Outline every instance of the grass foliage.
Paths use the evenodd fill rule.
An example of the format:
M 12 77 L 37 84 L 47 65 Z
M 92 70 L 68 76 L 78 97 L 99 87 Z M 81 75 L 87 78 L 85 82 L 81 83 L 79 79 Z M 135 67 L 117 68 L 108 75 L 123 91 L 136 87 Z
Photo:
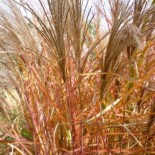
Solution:
M 0 62 L 8 68 L 6 75 L 8 80 L 4 83 L 2 78 L 0 84 L 1 88 L 0 103 L 0 154 L 11 152 L 11 154 L 32 155 L 67 155 L 72 154 L 76 155 L 93 154 L 155 154 L 155 86 L 154 82 L 155 64 L 155 39 L 153 33 L 155 18 L 155 10 L 154 1 L 138 0 L 112 0 L 103 0 L 95 1 L 91 7 L 89 7 L 89 0 L 75 0 L 37 0 L 38 8 L 23 0 L 16 1 L 14 0 L 0 0 L 0 45 L 1 51 L 6 53 L 7 62 Z

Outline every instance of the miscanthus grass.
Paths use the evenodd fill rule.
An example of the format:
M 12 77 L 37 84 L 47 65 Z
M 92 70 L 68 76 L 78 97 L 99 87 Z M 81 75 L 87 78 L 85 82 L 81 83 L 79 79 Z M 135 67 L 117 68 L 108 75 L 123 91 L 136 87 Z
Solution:
M 154 79 L 155 67 L 155 40 L 154 35 L 155 13 L 154 1 L 138 0 L 104 0 L 94 1 L 91 8 L 89 0 L 36 0 L 34 4 L 23 0 L 0 0 L 0 51 L 5 59 L 0 60 L 0 65 L 5 66 L 6 71 L 1 78 L 0 85 L 1 90 L 0 101 L 0 154 L 43 155 L 82 155 L 87 154 L 91 155 L 98 154 L 155 154 L 155 128 L 154 124 L 155 116 L 155 83 Z

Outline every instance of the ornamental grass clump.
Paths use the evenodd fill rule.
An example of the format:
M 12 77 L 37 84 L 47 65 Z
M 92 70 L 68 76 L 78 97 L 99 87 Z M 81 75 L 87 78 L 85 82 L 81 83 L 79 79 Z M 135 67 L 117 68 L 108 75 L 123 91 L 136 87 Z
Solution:
M 1 92 L 0 99 L 0 154 L 43 155 L 67 155 L 71 154 L 75 155 L 94 154 L 153 154 L 155 149 L 154 124 L 155 102 L 154 97 L 155 87 L 154 83 L 155 61 L 154 55 L 155 51 L 154 25 L 155 13 L 154 1 L 136 0 L 131 1 L 121 0 L 108 1 L 100 0 L 100 5 L 95 0 L 90 8 L 90 1 L 78 0 L 37 0 L 33 3 L 23 1 L 9 0 L 0 0 L 0 52 L 6 53 L 7 61 L 0 61 L 6 67 L 7 71 L 5 74 L 7 81 L 2 79 L 0 83 Z M 35 2 L 38 6 L 34 6 Z

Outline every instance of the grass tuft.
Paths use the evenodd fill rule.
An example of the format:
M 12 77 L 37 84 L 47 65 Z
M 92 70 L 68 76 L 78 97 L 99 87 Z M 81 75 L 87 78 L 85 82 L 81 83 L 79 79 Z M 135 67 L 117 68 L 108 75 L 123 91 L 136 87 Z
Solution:
M 90 7 L 90 1 L 76 0 L 37 0 L 38 8 L 29 2 L 12 0 L 0 0 L 0 54 L 5 54 L 2 61 L 0 57 L 0 66 L 7 68 L 0 75 L 0 154 L 42 155 L 45 154 L 50 155 L 73 154 L 77 155 L 92 154 L 153 154 L 155 146 L 154 128 L 155 112 L 154 94 L 155 90 L 154 79 L 155 65 L 154 52 L 155 48 L 154 25 L 153 26 L 155 11 L 154 1 L 136 0 L 131 1 L 122 0 L 108 1 L 100 0 L 100 4 L 95 2 Z

